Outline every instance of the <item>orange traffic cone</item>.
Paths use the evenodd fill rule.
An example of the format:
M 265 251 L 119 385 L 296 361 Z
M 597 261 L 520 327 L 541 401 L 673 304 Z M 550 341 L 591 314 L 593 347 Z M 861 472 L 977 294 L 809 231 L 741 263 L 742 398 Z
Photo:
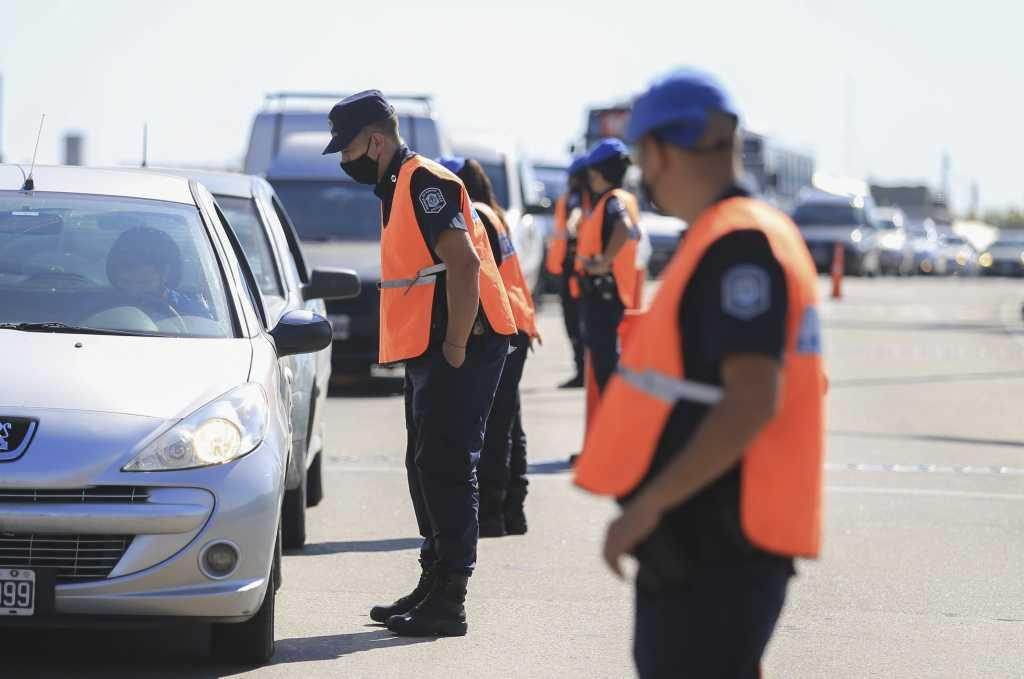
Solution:
M 844 269 L 844 259 L 845 251 L 843 243 L 836 243 L 834 249 L 834 254 L 831 267 L 832 289 L 832 297 L 839 300 L 842 296 L 841 288 Z

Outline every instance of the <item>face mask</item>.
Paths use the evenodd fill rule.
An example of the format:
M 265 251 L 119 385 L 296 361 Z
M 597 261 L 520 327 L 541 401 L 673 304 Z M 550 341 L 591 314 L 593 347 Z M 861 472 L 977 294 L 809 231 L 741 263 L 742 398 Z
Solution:
M 378 162 L 370 158 L 367 154 L 372 140 L 368 142 L 366 152 L 359 157 L 347 162 L 343 161 L 339 164 L 342 170 L 358 183 L 370 185 L 375 185 L 378 180 Z

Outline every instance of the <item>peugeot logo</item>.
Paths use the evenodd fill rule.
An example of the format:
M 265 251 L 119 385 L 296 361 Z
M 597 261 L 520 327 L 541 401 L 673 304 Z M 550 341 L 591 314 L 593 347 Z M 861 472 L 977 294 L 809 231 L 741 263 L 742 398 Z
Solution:
M 33 437 L 37 427 L 37 422 L 33 419 L 13 417 L 0 417 L 0 462 L 5 462 L 17 459 L 23 454 Z
M 0 421 L 0 452 L 9 451 L 9 445 L 8 441 L 13 427 L 12 423 Z

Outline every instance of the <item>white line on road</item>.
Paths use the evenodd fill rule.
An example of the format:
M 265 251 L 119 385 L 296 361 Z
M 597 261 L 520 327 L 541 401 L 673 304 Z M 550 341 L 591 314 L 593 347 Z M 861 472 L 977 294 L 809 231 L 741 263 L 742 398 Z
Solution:
M 829 471 L 889 472 L 898 473 L 945 473 L 979 475 L 1024 475 L 1024 468 L 1016 468 L 1004 466 L 964 465 L 910 464 L 847 463 L 827 463 L 824 468 Z
M 859 494 L 883 494 L 949 497 L 956 497 L 978 499 L 1011 500 L 1018 501 L 1024 500 L 1024 494 L 994 493 L 937 489 L 902 488 L 843 486 L 825 486 L 828 492 Z

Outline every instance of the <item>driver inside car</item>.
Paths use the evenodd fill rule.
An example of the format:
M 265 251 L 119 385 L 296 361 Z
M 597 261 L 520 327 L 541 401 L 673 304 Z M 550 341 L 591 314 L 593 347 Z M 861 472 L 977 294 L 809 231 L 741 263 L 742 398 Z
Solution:
M 183 265 L 179 247 L 171 237 L 161 230 L 150 227 L 136 227 L 123 232 L 112 245 L 107 258 L 107 276 L 113 286 L 144 304 L 146 313 L 156 313 L 165 318 L 176 316 L 197 316 L 212 319 L 213 315 L 205 299 L 198 293 L 189 293 L 176 289 L 182 277 Z M 145 304 L 146 300 L 158 301 L 163 303 Z

